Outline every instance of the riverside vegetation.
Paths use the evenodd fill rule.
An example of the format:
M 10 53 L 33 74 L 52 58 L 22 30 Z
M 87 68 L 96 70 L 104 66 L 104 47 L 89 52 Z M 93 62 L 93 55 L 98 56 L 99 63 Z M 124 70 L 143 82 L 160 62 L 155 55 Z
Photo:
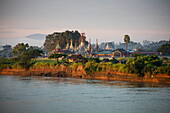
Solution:
M 68 62 L 67 55 L 62 54 L 64 55 L 53 54 L 48 57 L 50 58 L 44 59 L 38 59 L 37 57 L 42 55 L 43 53 L 42 51 L 38 50 L 31 50 L 27 44 L 20 43 L 13 48 L 13 54 L 16 56 L 12 58 L 0 58 L 0 68 L 1 74 L 9 74 L 28 75 L 41 76 L 39 75 L 46 76 L 71 77 L 90 78 L 104 79 L 117 80 L 125 80 L 140 81 L 144 80 L 145 81 L 149 80 L 150 81 L 159 82 L 161 81 L 166 83 L 170 83 L 170 68 L 169 61 L 166 57 L 161 59 L 157 56 L 153 55 L 149 56 L 144 56 L 137 54 L 132 58 L 126 58 L 126 63 L 115 63 L 111 62 L 108 58 L 106 63 L 101 61 L 97 58 L 87 58 L 87 62 L 86 63 L 74 62 Z M 112 61 L 115 60 L 114 57 Z
M 47 60 L 41 59 L 32 59 L 29 63 L 29 69 L 27 68 L 28 66 L 23 67 L 20 63 L 16 62 L 13 61 L 13 59 L 7 58 L 1 58 L 0 65 L 1 72 L 12 72 L 11 74 L 27 75 L 42 76 L 50 76 L 67 77 L 71 77 L 90 78 L 94 78 L 116 80 L 127 80 L 128 76 L 129 80 L 133 80 L 139 78 L 147 78 L 147 79 L 159 77 L 165 77 L 165 75 L 167 79 L 164 78 L 164 82 L 169 83 L 170 71 L 170 66 L 166 64 L 163 64 L 161 60 L 156 56 L 137 56 L 139 57 L 132 58 L 128 58 L 126 64 L 122 64 L 120 63 L 114 64 L 111 62 L 99 62 L 99 59 L 92 58 L 88 59 L 88 62 L 84 63 L 75 63 L 77 62 L 70 63 L 65 59 L 61 60 L 51 59 L 45 59 Z

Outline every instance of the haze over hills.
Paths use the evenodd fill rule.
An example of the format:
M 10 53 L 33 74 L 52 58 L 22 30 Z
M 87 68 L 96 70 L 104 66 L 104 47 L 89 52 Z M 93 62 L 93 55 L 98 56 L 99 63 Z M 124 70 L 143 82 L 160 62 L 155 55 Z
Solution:
M 97 38 L 100 43 L 105 42 L 123 42 L 123 36 L 126 34 L 130 36 L 133 41 L 137 42 L 141 42 L 144 40 L 156 41 L 163 40 L 168 40 L 170 35 L 170 14 L 169 12 L 170 0 L 107 0 L 42 0 L 28 0 L 1 0 L 0 4 L 1 6 L 0 15 L 0 45 L 9 44 L 15 45 L 17 43 L 16 40 L 24 41 L 30 39 L 30 37 L 24 38 L 25 36 L 33 34 L 50 34 L 54 32 L 61 32 L 65 30 L 78 30 L 85 33 L 88 41 L 90 38 L 93 44 Z M 39 35 L 37 35 L 35 39 L 39 40 Z
M 45 34 L 32 34 L 27 36 L 26 37 L 26 38 L 38 40 L 44 40 L 46 36 Z
M 4 39 L 0 41 L 0 46 L 7 45 L 5 44 L 14 46 L 17 45 L 19 43 L 27 43 L 32 46 L 40 46 L 38 47 L 43 46 L 45 39 L 46 35 L 44 34 L 32 34 L 27 36 L 19 38 L 15 38 L 8 40 L 10 39 Z

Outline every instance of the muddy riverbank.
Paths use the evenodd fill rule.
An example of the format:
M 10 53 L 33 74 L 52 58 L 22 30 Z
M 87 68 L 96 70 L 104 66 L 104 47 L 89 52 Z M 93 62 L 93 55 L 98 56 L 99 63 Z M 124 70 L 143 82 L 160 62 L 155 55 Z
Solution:
M 92 79 L 108 80 L 119 81 L 124 81 L 141 82 L 146 82 L 161 83 L 170 84 L 170 76 L 166 75 L 155 75 L 151 77 L 146 76 L 144 77 L 138 77 L 134 74 L 130 74 L 117 72 L 97 72 L 90 74 L 85 74 L 87 73 L 83 70 L 71 70 L 67 69 L 63 70 L 45 69 L 32 69 L 28 70 L 20 69 L 3 69 L 5 70 L 1 70 L 0 73 L 2 75 L 9 75 L 26 76 L 38 76 L 59 77 L 70 77 L 75 78 Z

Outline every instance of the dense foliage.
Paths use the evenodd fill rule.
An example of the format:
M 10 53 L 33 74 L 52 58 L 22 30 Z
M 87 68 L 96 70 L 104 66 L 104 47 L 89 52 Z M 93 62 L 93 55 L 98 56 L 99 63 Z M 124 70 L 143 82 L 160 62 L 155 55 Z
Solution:
M 114 64 L 111 62 L 101 63 L 103 62 L 98 63 L 94 60 L 92 60 L 90 59 L 85 65 L 84 69 L 86 72 L 88 74 L 96 72 L 104 71 L 114 71 L 118 72 L 129 73 L 136 74 L 141 77 L 145 76 L 149 76 L 149 77 L 155 74 L 165 74 L 170 75 L 170 66 L 163 66 L 162 61 L 160 58 L 154 55 L 148 56 L 143 56 L 139 55 L 134 58 L 129 58 L 126 64 L 122 64 L 120 63 Z
M 126 51 L 128 48 L 128 43 L 130 42 L 130 38 L 129 35 L 124 35 L 124 41 L 126 44 Z
M 136 54 L 132 54 L 132 57 L 136 57 L 143 56 L 145 55 L 138 53 L 134 53 Z
M 64 58 L 69 55 L 66 54 L 61 54 L 53 53 L 55 54 L 51 54 L 47 57 L 50 59 L 54 58 L 57 59 L 57 63 L 59 58 L 65 59 Z
M 11 68 L 11 66 L 13 63 L 10 59 L 2 57 L 1 59 L 0 57 L 0 70 L 7 68 Z
M 77 46 L 79 45 L 81 40 L 85 40 L 86 37 L 85 36 L 81 36 L 79 32 L 77 31 L 68 31 L 68 30 L 64 32 L 59 33 L 61 32 L 55 32 L 52 34 L 47 35 L 46 38 L 44 45 L 44 49 L 49 52 L 50 52 L 55 49 L 56 45 L 58 44 L 62 49 L 65 48 L 68 43 L 70 44 L 72 40 L 73 46 Z
M 162 66 L 160 67 L 157 68 L 158 73 L 170 75 L 170 66 Z
M 75 71 L 79 69 L 81 70 L 86 72 L 86 74 L 88 74 L 92 75 L 96 72 L 112 72 L 129 73 L 134 74 L 141 77 L 146 76 L 151 77 L 155 75 L 156 74 L 163 74 L 170 75 L 170 67 L 168 63 L 165 63 L 163 64 L 161 59 L 158 57 L 154 55 L 148 56 L 137 56 L 134 58 L 128 58 L 126 64 L 119 63 L 113 64 L 115 63 L 111 62 L 113 60 L 105 59 L 100 61 L 98 58 L 89 58 L 87 63 L 80 63 L 73 62 L 73 63 L 66 61 L 68 62 L 64 62 L 61 60 L 58 61 L 54 59 L 43 59 L 31 60 L 31 61 L 26 58 L 30 55 L 24 54 L 21 56 L 21 58 L 16 57 L 14 58 L 1 58 L 0 61 L 0 69 L 9 68 L 15 68 L 13 69 L 22 68 L 30 68 L 30 67 L 34 69 L 59 69 L 63 67 L 64 68 L 70 70 L 75 70 Z M 54 56 L 57 54 L 53 54 L 49 57 L 54 58 L 63 57 L 61 53 L 61 55 Z M 168 60 L 164 58 L 163 58 L 163 60 Z M 103 62 L 103 61 L 107 61 L 108 62 Z
M 137 76 L 152 75 L 156 70 L 158 66 L 159 68 L 162 64 L 162 61 L 159 59 L 160 58 L 154 55 L 150 55 L 152 56 L 142 56 L 136 57 L 132 59 L 129 59 L 126 64 L 127 72 L 130 73 L 134 73 L 139 75 Z
M 20 43 L 19 43 L 13 48 L 12 52 L 15 57 L 12 58 L 12 60 L 16 62 L 16 65 L 18 65 L 22 68 L 26 69 L 30 69 L 29 68 L 32 64 L 31 59 L 33 58 L 37 58 L 38 56 L 42 56 L 43 52 L 42 50 L 36 49 L 32 49 L 32 48 L 30 49 L 28 44 Z
M 162 55 L 170 55 L 170 42 L 165 44 L 164 44 L 160 46 L 157 50 L 158 52 L 162 52 Z

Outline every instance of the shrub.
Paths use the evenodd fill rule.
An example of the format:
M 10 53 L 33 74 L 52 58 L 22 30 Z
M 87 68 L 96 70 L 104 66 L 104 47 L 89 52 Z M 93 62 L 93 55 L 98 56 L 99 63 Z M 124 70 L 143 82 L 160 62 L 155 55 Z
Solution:
M 125 72 L 123 73 L 127 72 L 127 69 L 125 64 L 121 64 L 119 68 L 119 72 Z
M 97 71 L 98 64 L 94 61 L 88 61 L 85 65 L 84 70 L 85 70 L 87 74 L 89 74 L 93 73 Z
M 156 69 L 156 66 L 155 66 L 151 64 L 148 64 L 144 67 L 143 72 L 144 74 L 150 76 L 154 74 Z
M 160 60 L 158 56 L 154 55 L 150 55 L 152 56 L 144 56 L 136 57 L 132 59 L 129 59 L 126 64 L 127 68 L 127 71 L 130 73 L 134 73 L 139 75 L 140 76 L 144 76 L 144 74 L 149 74 L 149 75 L 153 74 L 156 68 L 157 67 L 162 65 L 162 61 Z
M 76 70 L 77 69 L 79 65 L 84 65 L 81 63 L 77 63 L 76 62 L 72 63 L 70 66 L 69 64 L 69 68 Z
M 116 64 L 112 64 L 112 70 L 115 71 L 119 71 L 119 69 L 122 64 L 120 63 Z
M 162 66 L 160 67 L 157 68 L 158 73 L 170 75 L 170 66 Z
M 33 66 L 33 68 L 37 68 L 42 69 L 46 68 L 50 66 L 50 63 L 46 62 L 36 62 Z
M 98 58 L 94 58 L 90 57 L 92 58 L 88 58 L 88 61 L 95 61 L 97 63 L 101 62 L 100 61 L 100 59 Z
M 132 54 L 132 57 L 136 57 L 143 56 L 145 55 L 138 53 L 134 53 L 136 54 Z
M 11 62 L 9 58 L 7 58 L 1 57 L 0 60 L 0 70 L 8 68 L 12 68 L 12 66 L 14 63 L 15 62 Z

